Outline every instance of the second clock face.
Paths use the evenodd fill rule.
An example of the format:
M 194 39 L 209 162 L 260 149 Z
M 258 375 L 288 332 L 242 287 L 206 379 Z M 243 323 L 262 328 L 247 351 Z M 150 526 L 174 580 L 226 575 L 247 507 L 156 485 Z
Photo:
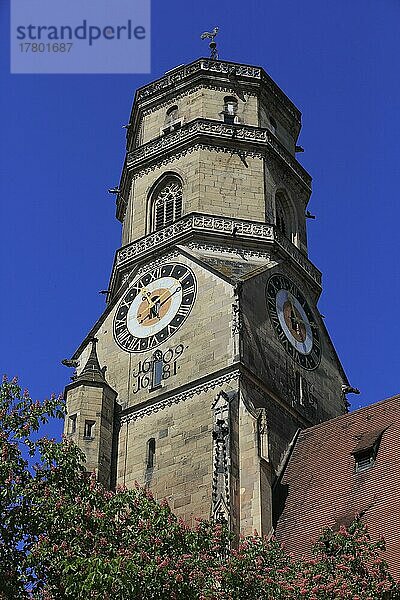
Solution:
M 179 328 L 189 315 L 195 301 L 197 285 L 195 276 L 189 267 L 176 263 L 167 263 L 149 271 L 136 280 L 126 292 L 117 309 L 114 320 L 114 337 L 121 348 L 129 352 L 142 352 L 154 348 L 165 341 Z
M 306 369 L 314 369 L 320 363 L 321 353 L 318 330 L 311 311 L 305 299 L 293 282 L 281 275 L 275 274 L 268 280 L 266 292 L 268 306 L 272 322 L 282 344 L 295 361 Z

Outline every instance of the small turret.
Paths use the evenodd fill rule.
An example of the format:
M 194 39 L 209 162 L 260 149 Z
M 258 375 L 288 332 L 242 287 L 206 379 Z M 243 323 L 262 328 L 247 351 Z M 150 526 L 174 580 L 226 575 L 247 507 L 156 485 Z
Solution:
M 93 337 L 90 341 L 92 346 L 88 359 L 84 367 L 72 382 L 66 386 L 65 391 L 67 406 L 67 416 L 65 422 L 65 434 L 73 439 L 86 454 L 86 467 L 89 472 L 96 472 L 98 480 L 105 486 L 110 487 L 111 467 L 113 452 L 113 438 L 115 409 L 117 393 L 109 386 L 105 378 L 106 367 L 101 368 L 97 354 L 97 339 Z

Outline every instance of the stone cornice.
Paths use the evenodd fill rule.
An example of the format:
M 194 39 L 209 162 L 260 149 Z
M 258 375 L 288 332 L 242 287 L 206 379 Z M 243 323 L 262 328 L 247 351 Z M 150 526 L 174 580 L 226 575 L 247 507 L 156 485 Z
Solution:
M 220 60 L 216 61 L 204 58 L 201 58 L 189 64 L 177 67 L 166 73 L 163 77 L 144 86 L 138 89 L 136 93 L 135 102 L 144 102 L 174 90 L 185 81 L 190 80 L 199 75 L 205 77 L 209 77 L 214 78 L 218 76 L 228 80 L 230 75 L 234 73 L 236 79 L 243 83 L 246 82 L 262 83 L 268 87 L 272 94 L 283 104 L 290 114 L 299 121 L 301 116 L 300 112 L 296 107 L 266 72 L 261 67 Z
M 282 235 L 280 231 L 272 225 L 253 221 L 195 213 L 190 213 L 164 229 L 152 233 L 119 249 L 116 254 L 111 282 L 109 287 L 111 291 L 110 298 L 114 296 L 120 273 L 133 267 L 137 262 L 170 246 L 180 243 L 185 239 L 198 238 L 212 240 L 228 238 L 241 240 L 250 243 L 267 243 L 276 246 L 310 277 L 313 282 L 321 287 L 321 273 L 295 245 Z
M 132 407 L 122 411 L 120 419 L 120 424 L 128 423 L 152 414 L 171 406 L 178 404 L 200 394 L 216 388 L 235 380 L 239 380 L 240 372 L 238 368 L 234 368 L 230 371 L 208 379 L 202 383 L 198 383 L 176 393 L 164 397 L 158 398 L 144 406 L 140 405 L 136 407 Z
M 278 159 L 281 164 L 293 174 L 298 182 L 309 191 L 311 191 L 311 177 L 295 158 L 277 139 L 268 129 L 247 125 L 230 125 L 223 122 L 209 119 L 199 118 L 183 125 L 180 129 L 158 137 L 127 153 L 120 184 L 120 192 L 117 198 L 117 219 L 122 220 L 126 209 L 130 183 L 133 178 L 141 174 L 144 170 L 154 168 L 172 159 L 180 156 L 183 150 L 189 148 L 193 151 L 198 148 L 197 143 L 202 142 L 201 147 L 211 150 L 217 150 L 221 145 L 230 152 L 239 150 L 243 156 L 265 156 L 268 152 Z
M 311 177 L 295 158 L 277 139 L 270 130 L 249 125 L 230 125 L 223 122 L 209 119 L 200 118 L 187 123 L 178 130 L 150 141 L 127 154 L 126 167 L 130 169 L 136 170 L 144 166 L 147 162 L 174 151 L 180 146 L 193 142 L 196 138 L 205 137 L 210 140 L 220 140 L 224 142 L 229 142 L 229 147 L 236 146 L 238 142 L 242 144 L 240 148 L 246 151 L 246 146 L 251 145 L 248 149 L 253 152 L 255 148 L 259 149 L 270 149 L 290 168 L 306 187 L 310 188 L 311 182 Z
M 248 78 L 260 81 L 261 79 L 262 69 L 259 67 L 223 61 L 215 61 L 208 59 L 199 59 L 189 64 L 179 66 L 166 73 L 164 76 L 138 89 L 136 95 L 136 101 L 140 102 L 154 96 L 158 95 L 176 87 L 180 83 L 185 80 L 200 72 L 214 76 L 218 74 L 229 76 L 229 72 L 232 67 L 235 69 L 235 75 L 240 78 Z

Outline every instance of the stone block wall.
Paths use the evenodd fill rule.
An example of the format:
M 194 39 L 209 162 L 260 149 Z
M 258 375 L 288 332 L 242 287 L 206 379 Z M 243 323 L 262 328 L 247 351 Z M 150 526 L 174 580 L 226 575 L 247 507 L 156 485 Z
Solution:
M 225 87 L 224 89 L 201 87 L 196 87 L 168 101 L 163 101 L 154 111 L 145 113 L 140 123 L 141 135 L 141 143 L 143 144 L 162 135 L 162 130 L 165 124 L 166 113 L 168 109 L 173 106 L 177 106 L 179 118 L 183 120 L 183 124 L 199 118 L 204 118 L 219 121 L 223 120 L 221 113 L 224 109 L 224 97 L 229 96 L 237 97 L 238 103 L 238 109 L 237 114 L 241 123 L 255 126 L 259 126 L 258 117 L 258 104 L 257 97 L 246 93 L 244 102 L 237 95 L 234 88 Z
M 200 212 L 214 215 L 248 219 L 265 222 L 264 162 L 262 158 L 247 156 L 244 162 L 236 151 L 214 148 L 210 146 L 209 149 L 196 147 L 191 151 L 177 157 L 159 167 L 155 167 L 150 173 L 144 172 L 137 175 L 132 184 L 129 202 L 123 225 L 123 246 L 152 232 L 150 192 L 161 176 L 168 172 L 177 174 L 183 181 L 183 202 L 182 211 L 183 215 L 193 212 Z
M 191 525 L 195 525 L 195 518 L 209 518 L 211 509 L 213 468 L 212 459 L 212 432 L 213 426 L 212 405 L 220 386 L 197 394 L 188 393 L 186 398 L 154 412 L 149 411 L 146 415 L 130 422 L 123 422 L 119 436 L 118 467 L 117 482 L 132 487 L 136 481 L 142 485 L 148 485 L 157 499 L 166 498 L 174 512 L 183 518 Z M 152 468 L 148 468 L 148 443 L 152 437 L 155 441 L 154 464 Z M 223 386 L 228 390 L 233 384 Z
M 242 346 L 243 363 L 258 378 L 263 381 L 266 389 L 296 409 L 300 417 L 311 423 L 317 423 L 343 413 L 344 406 L 341 388 L 344 377 L 335 351 L 315 304 L 316 292 L 305 284 L 285 262 L 244 283 L 242 291 L 243 329 Z M 274 329 L 268 311 L 265 290 L 267 281 L 273 273 L 283 273 L 294 281 L 305 296 L 312 310 L 318 327 L 322 350 L 321 363 L 313 370 L 307 370 L 298 365 L 285 350 Z M 313 405 L 300 405 L 296 382 L 296 372 L 307 382 L 315 401 Z

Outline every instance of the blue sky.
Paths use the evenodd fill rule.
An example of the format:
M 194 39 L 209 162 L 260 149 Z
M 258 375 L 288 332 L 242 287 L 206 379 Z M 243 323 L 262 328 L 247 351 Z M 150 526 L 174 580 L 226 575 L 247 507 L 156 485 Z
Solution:
M 362 396 L 353 397 L 355 408 L 400 392 L 398 361 L 399 318 L 398 309 L 400 291 L 398 237 L 400 214 L 398 195 L 400 120 L 399 102 L 400 2 L 393 0 L 327 0 L 203 1 L 197 4 L 176 0 L 152 0 L 152 73 L 148 75 L 9 75 L 9 9 L 6 0 L 0 0 L 0 84 L 1 312 L 1 371 L 12 376 L 16 374 L 36 399 L 62 391 L 71 374 L 59 361 L 70 356 L 104 308 L 104 297 L 97 293 L 107 286 L 114 253 L 120 242 L 120 224 L 115 218 L 114 198 L 106 190 L 118 184 L 124 153 L 125 130 L 135 89 L 175 66 L 208 54 L 206 44 L 199 39 L 201 32 L 218 25 L 220 56 L 224 59 L 263 66 L 303 113 L 303 129 L 299 142 L 305 149 L 299 160 L 313 177 L 313 194 L 308 208 L 318 217 L 309 223 L 309 256 L 324 273 L 324 291 L 319 305 L 351 383 L 362 389 Z

